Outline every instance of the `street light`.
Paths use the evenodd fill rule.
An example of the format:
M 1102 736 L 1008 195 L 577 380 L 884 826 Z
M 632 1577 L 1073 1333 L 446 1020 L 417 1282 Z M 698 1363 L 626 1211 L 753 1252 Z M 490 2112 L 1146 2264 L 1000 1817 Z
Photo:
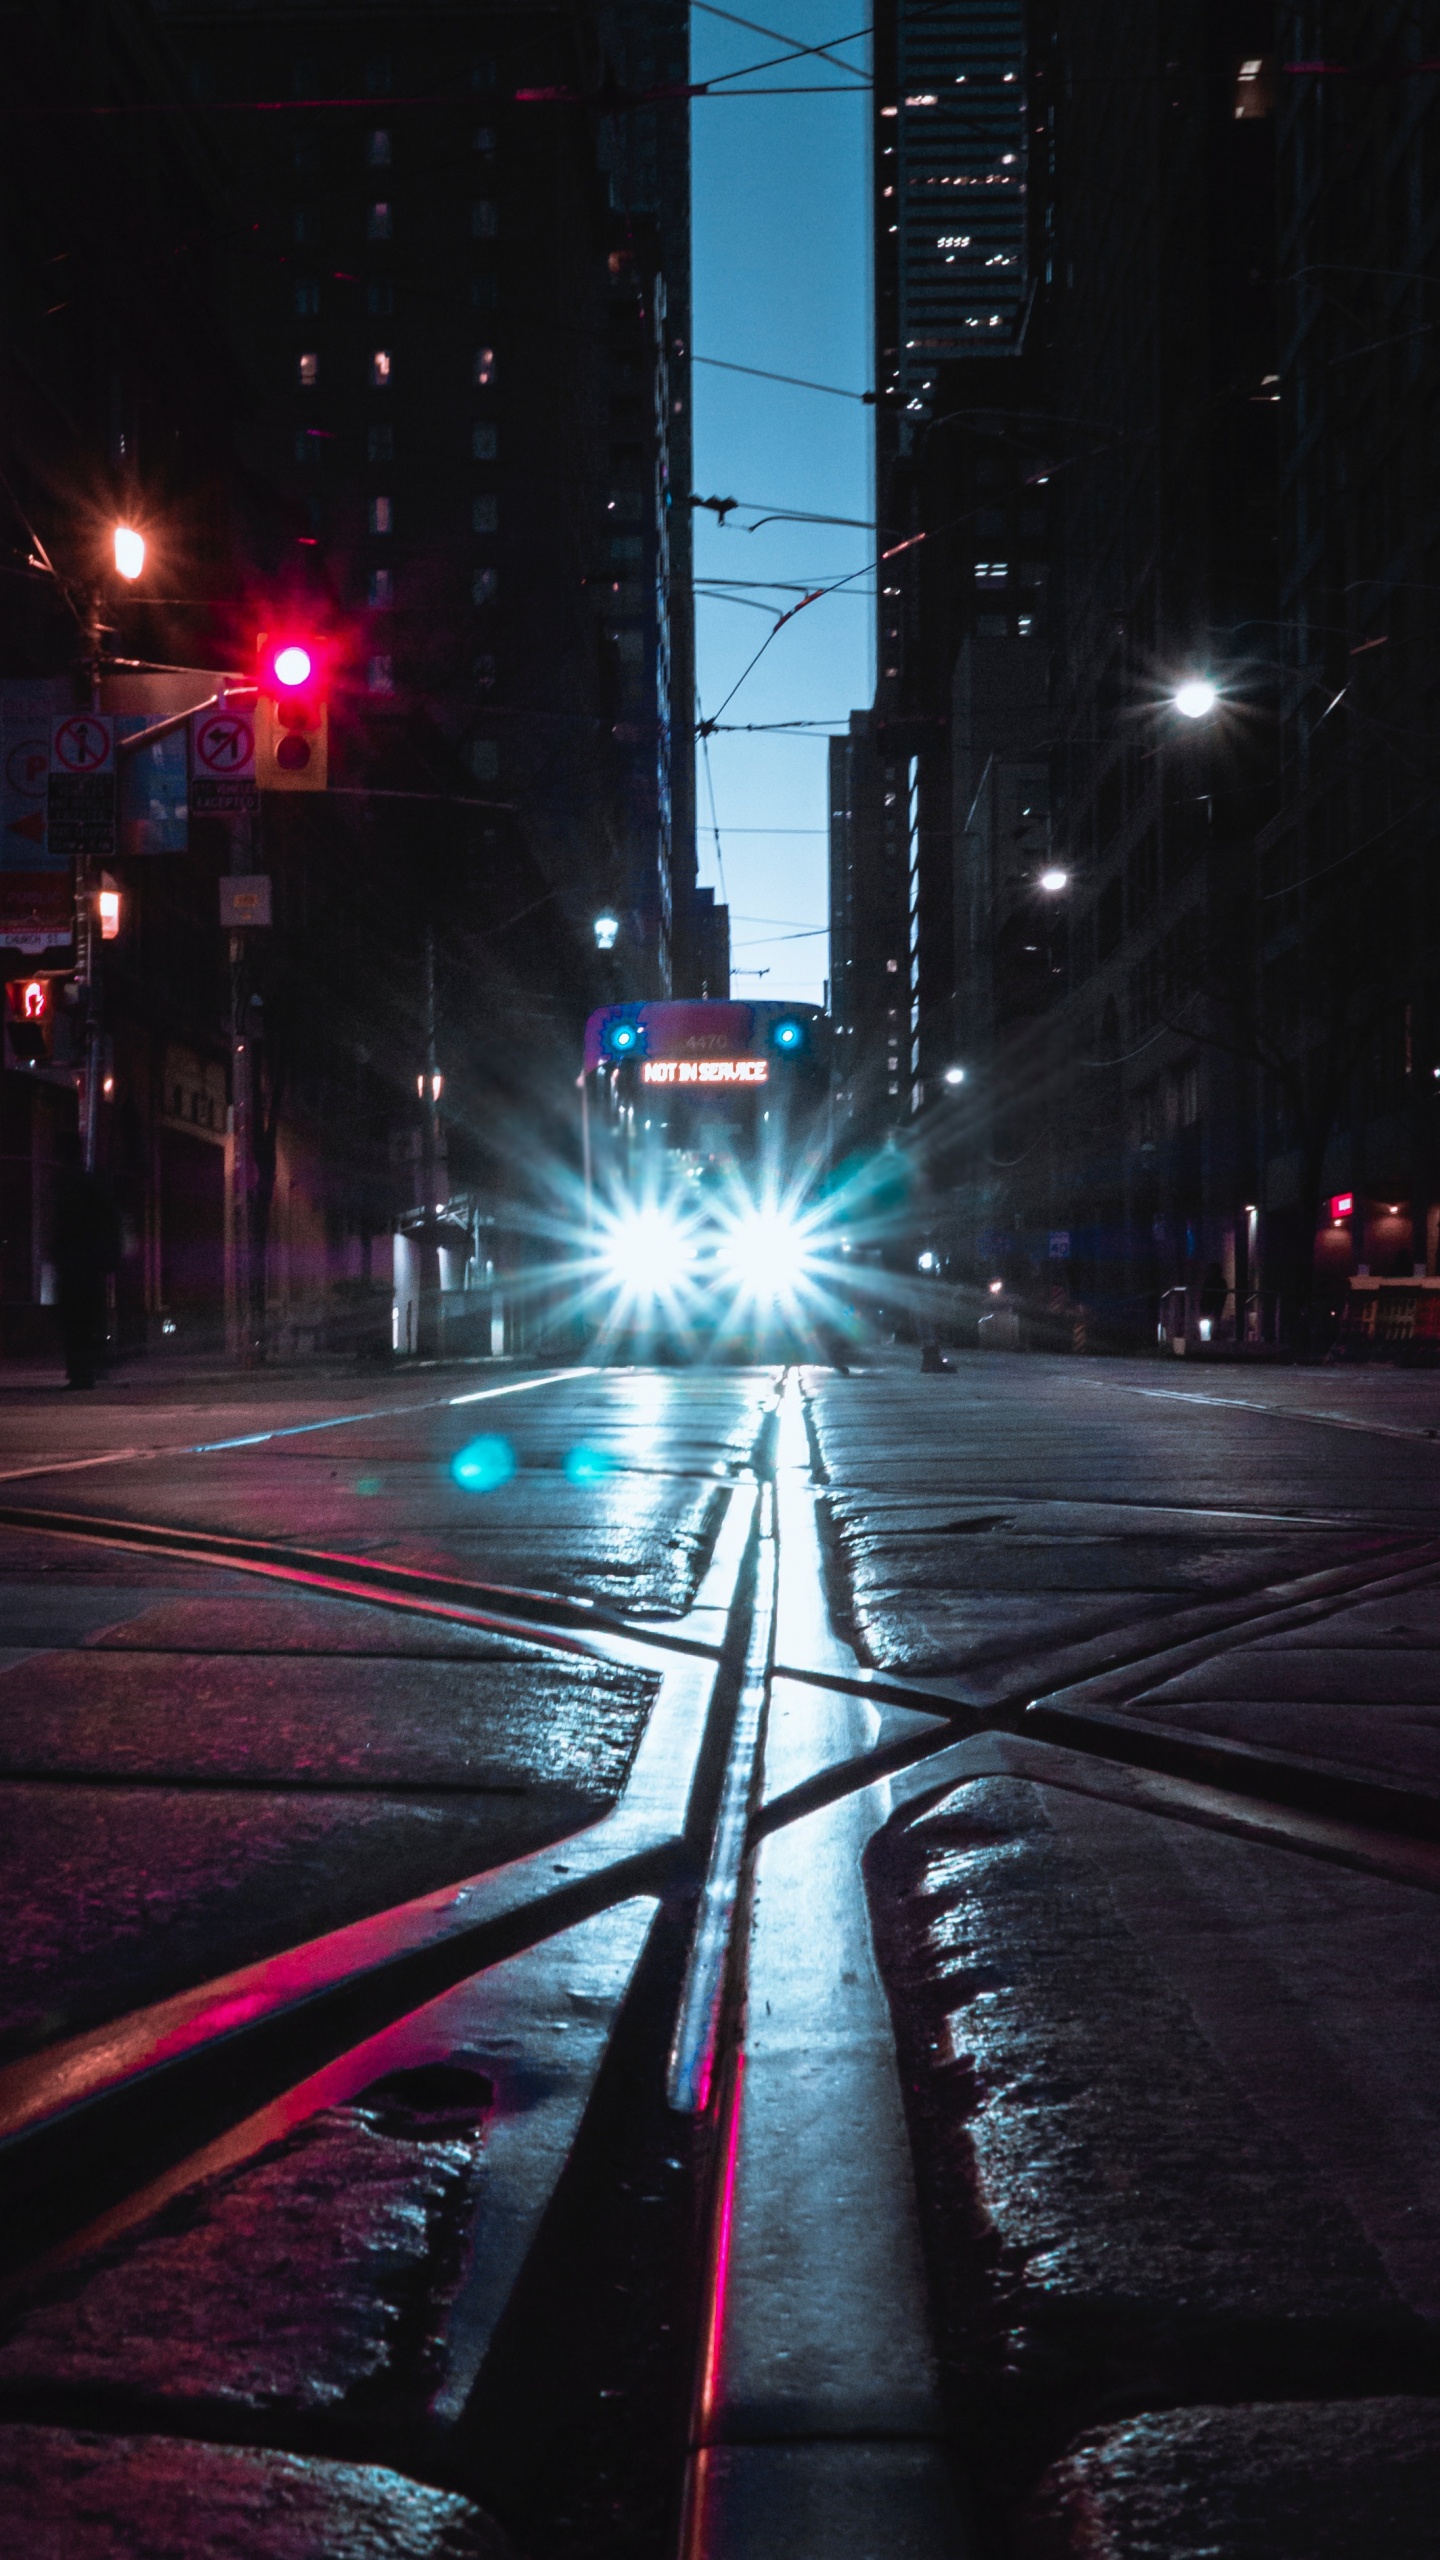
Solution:
M 602 952 L 609 952 L 615 947 L 620 928 L 619 921 L 614 915 L 607 912 L 595 917 L 593 924 L 593 931 L 597 948 Z
M 1042 891 L 1051 894 L 1057 894 L 1064 891 L 1069 885 L 1069 873 L 1061 867 L 1048 868 L 1039 875 L 1038 885 Z
M 1174 708 L 1184 717 L 1192 721 L 1198 721 L 1208 716 L 1217 707 L 1218 693 L 1213 683 L 1205 678 L 1197 677 L 1188 679 L 1179 686 L 1173 697 Z
M 143 536 L 134 528 L 118 524 L 114 529 L 113 543 L 115 567 L 119 575 L 128 582 L 138 579 L 145 567 L 146 547 Z
M 961 1066 L 956 1065 L 948 1068 L 944 1071 L 944 1081 L 947 1086 L 957 1087 L 964 1083 L 966 1076 L 966 1070 Z

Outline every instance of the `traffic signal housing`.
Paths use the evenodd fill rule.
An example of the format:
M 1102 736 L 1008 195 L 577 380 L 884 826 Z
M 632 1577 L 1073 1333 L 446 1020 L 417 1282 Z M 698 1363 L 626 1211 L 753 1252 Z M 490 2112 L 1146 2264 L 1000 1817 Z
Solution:
M 51 1063 L 55 1023 L 52 986 L 48 977 L 40 976 L 6 983 L 6 1024 L 7 1046 L 12 1060 L 19 1065 L 33 1067 Z
M 309 634 L 283 630 L 279 635 L 261 635 L 257 671 L 256 777 L 260 788 L 270 790 L 325 790 L 328 779 L 328 719 L 326 658 L 322 645 Z

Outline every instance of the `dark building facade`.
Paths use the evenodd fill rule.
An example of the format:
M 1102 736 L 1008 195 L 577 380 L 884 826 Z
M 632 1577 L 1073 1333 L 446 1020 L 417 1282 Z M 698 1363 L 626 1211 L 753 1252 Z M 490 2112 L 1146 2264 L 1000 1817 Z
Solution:
M 253 673 L 258 635 L 294 627 L 319 650 L 330 692 L 330 789 L 262 797 L 256 821 L 187 811 L 183 728 L 126 764 L 115 865 L 124 922 L 97 960 L 99 1159 L 126 1228 L 115 1320 L 121 1340 L 256 1335 L 270 1347 L 437 1345 L 423 1302 L 443 1291 L 469 1349 L 514 1346 L 513 1267 L 539 1166 L 559 1174 L 575 1149 L 573 1074 L 581 1022 L 602 987 L 592 919 L 613 911 L 628 993 L 684 992 L 720 967 L 723 932 L 694 900 L 689 532 L 689 263 L 685 11 L 670 4 L 246 9 L 218 0 L 93 0 L 75 77 L 55 28 L 23 12 L 10 58 L 36 109 L 7 175 L 6 471 L 12 516 L 0 673 L 25 732 L 72 698 L 141 728 Z M 6 1048 L 7 1341 L 47 1294 L 48 1163 L 85 1081 L 72 1065 L 28 1069 Z M 274 923 L 229 943 L 218 922 L 221 874 L 265 873 Z M 147 568 L 126 588 L 106 561 L 114 521 L 144 529 Z M 63 975 L 76 953 L 58 941 L 44 965 Z M 77 155 L 72 124 L 104 109 Z M 33 931 L 12 966 L 38 965 Z

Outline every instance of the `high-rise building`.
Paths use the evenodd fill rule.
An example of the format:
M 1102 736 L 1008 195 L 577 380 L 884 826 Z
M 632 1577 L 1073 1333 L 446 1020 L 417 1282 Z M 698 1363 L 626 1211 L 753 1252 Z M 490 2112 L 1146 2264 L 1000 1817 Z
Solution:
M 684 101 L 633 104 L 631 96 L 684 83 L 684 14 L 672 6 L 448 5 L 235 7 L 232 0 L 161 0 L 229 169 L 237 229 L 230 326 L 255 392 L 240 430 L 249 467 L 283 494 L 289 523 L 262 576 L 321 601 L 346 638 L 344 676 L 360 763 L 347 779 L 398 788 L 418 748 L 515 815 L 571 928 L 583 934 L 598 904 L 620 911 L 633 983 L 655 993 L 672 984 L 694 875 L 689 769 L 690 591 L 686 570 L 689 421 L 687 135 Z M 233 113 L 263 99 L 277 112 Z

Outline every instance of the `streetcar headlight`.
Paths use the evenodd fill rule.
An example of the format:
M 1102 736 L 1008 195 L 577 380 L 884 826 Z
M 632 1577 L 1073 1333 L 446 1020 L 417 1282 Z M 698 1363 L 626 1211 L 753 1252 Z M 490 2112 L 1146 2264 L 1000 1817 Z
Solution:
M 659 1296 L 673 1290 L 680 1282 L 690 1258 L 690 1241 L 687 1229 L 668 1209 L 658 1205 L 648 1205 L 620 1213 L 602 1239 L 600 1250 L 607 1276 L 617 1287 L 634 1296 Z
M 728 1231 L 720 1251 L 727 1273 L 748 1297 L 766 1302 L 790 1300 L 801 1288 L 812 1265 L 812 1239 L 806 1226 L 783 1208 L 762 1206 L 746 1211 Z

